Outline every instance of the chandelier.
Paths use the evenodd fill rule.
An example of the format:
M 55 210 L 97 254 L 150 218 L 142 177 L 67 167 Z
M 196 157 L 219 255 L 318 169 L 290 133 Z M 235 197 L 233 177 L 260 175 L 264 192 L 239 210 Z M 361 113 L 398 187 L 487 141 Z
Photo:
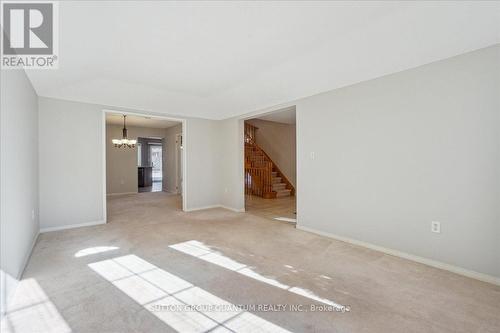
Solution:
M 119 148 L 123 147 L 134 148 L 136 144 L 137 140 L 128 139 L 127 135 L 126 120 L 126 115 L 123 115 L 123 123 L 122 138 L 120 139 L 113 139 L 112 142 L 113 143 L 115 147 Z

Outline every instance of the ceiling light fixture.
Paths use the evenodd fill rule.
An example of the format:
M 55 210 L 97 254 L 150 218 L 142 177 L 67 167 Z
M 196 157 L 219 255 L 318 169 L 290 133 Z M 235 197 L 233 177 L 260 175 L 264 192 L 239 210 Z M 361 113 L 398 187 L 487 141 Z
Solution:
M 126 126 L 126 115 L 123 115 L 123 122 L 124 126 L 122 132 L 122 139 L 113 139 L 112 142 L 113 143 L 115 147 L 119 148 L 123 147 L 134 148 L 137 142 L 137 140 L 128 139 L 127 132 L 128 132 Z

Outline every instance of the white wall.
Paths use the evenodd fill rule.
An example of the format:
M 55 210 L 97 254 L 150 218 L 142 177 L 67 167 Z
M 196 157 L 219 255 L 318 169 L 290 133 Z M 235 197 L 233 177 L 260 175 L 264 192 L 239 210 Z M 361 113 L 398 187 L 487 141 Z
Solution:
M 103 221 L 105 217 L 103 202 L 103 184 L 104 156 L 102 139 L 103 135 L 103 109 L 113 109 L 106 106 L 66 101 L 48 98 L 39 98 L 40 191 L 40 224 L 42 229 L 64 227 L 73 225 Z M 218 174 L 220 167 L 220 153 L 218 134 L 220 125 L 218 121 L 192 118 L 186 118 L 186 124 L 185 149 L 187 156 L 186 209 L 190 210 L 213 205 L 220 204 L 220 181 Z M 121 109 L 125 112 L 145 113 L 137 110 Z
M 248 114 L 244 118 L 254 118 L 260 114 L 296 105 L 297 127 L 297 201 L 298 227 L 324 234 L 337 236 L 424 259 L 427 263 L 448 264 L 448 269 L 499 283 L 500 273 L 500 46 L 491 47 L 340 89 Z M 240 205 L 244 201 L 243 180 L 239 172 L 243 169 L 243 133 L 238 133 L 242 120 L 230 119 L 224 121 L 226 127 L 221 135 L 234 140 L 224 146 L 225 156 L 238 159 L 239 164 L 229 165 L 222 179 L 224 186 L 229 186 L 228 194 L 222 196 L 224 204 Z M 431 221 L 441 221 L 442 234 L 431 233 Z M 311 152 L 315 152 L 315 159 L 311 159 Z
M 220 147 L 220 133 L 221 122 L 219 121 L 192 118 L 188 120 L 186 134 L 184 137 L 184 146 L 187 150 L 187 180 L 184 176 L 185 185 L 187 189 L 187 210 L 197 209 L 217 205 L 221 203 L 220 192 L 221 184 L 220 179 L 220 175 L 222 164 L 222 156 L 223 152 Z
M 446 263 L 500 278 L 500 46 L 496 46 L 308 98 L 297 102 L 298 180 L 298 219 L 300 226 L 373 244 Z M 441 221 L 442 234 L 431 233 L 431 221 Z M 310 152 L 315 152 L 315 159 L 310 158 Z
M 63 227 L 68 225 L 97 222 L 102 222 L 105 217 L 103 209 L 103 163 L 102 140 L 103 136 L 102 121 L 102 107 L 95 105 L 39 97 L 39 140 L 40 162 L 39 174 L 40 180 L 40 229 Z
M 0 200 L 1 204 L 0 213 L 1 217 L 0 224 L 0 262 L 1 266 L 0 283 L 0 307 L 3 313 L 5 309 L 6 300 L 11 296 L 17 281 L 21 276 L 39 231 L 38 188 L 38 125 L 37 96 L 31 84 L 23 70 L 1 70 L 0 120 L 1 132 L 0 149 L 0 181 L 1 185 Z
M 244 155 L 243 143 L 244 129 L 244 124 L 243 120 L 232 118 L 220 122 L 219 140 L 220 158 L 220 180 L 221 204 L 232 209 L 239 211 L 244 211 L 245 207 L 244 188 L 244 169 L 243 165 Z

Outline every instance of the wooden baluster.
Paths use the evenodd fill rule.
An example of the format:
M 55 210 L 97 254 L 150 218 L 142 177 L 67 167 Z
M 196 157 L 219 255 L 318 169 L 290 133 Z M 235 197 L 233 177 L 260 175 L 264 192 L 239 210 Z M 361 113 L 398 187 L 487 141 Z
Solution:
M 266 167 L 267 175 L 267 192 L 270 193 L 272 192 L 273 188 L 273 180 L 271 172 L 271 168 L 269 164 L 271 163 L 267 162 L 267 169 Z
M 265 181 L 264 177 L 265 177 L 264 173 L 262 169 L 260 169 L 260 173 L 261 183 L 262 184 L 261 187 L 261 196 L 265 195 L 264 194 L 264 179 Z
M 261 197 L 263 194 L 263 189 L 261 183 L 262 185 L 262 179 L 263 181 L 262 174 L 262 170 L 258 170 L 259 176 L 259 181 L 260 179 L 259 186 L 260 184 L 259 189 L 259 193 Z

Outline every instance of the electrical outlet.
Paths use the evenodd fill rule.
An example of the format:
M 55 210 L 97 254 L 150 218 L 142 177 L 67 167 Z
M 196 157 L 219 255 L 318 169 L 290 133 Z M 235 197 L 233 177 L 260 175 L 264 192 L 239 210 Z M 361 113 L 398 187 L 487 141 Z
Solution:
M 315 158 L 315 152 L 310 152 L 310 159 L 314 160 Z
M 434 221 L 432 221 L 431 224 L 431 231 L 434 233 L 441 233 L 441 227 L 440 222 Z
M 32 220 L 35 220 L 35 210 L 33 209 L 31 213 L 31 216 Z

